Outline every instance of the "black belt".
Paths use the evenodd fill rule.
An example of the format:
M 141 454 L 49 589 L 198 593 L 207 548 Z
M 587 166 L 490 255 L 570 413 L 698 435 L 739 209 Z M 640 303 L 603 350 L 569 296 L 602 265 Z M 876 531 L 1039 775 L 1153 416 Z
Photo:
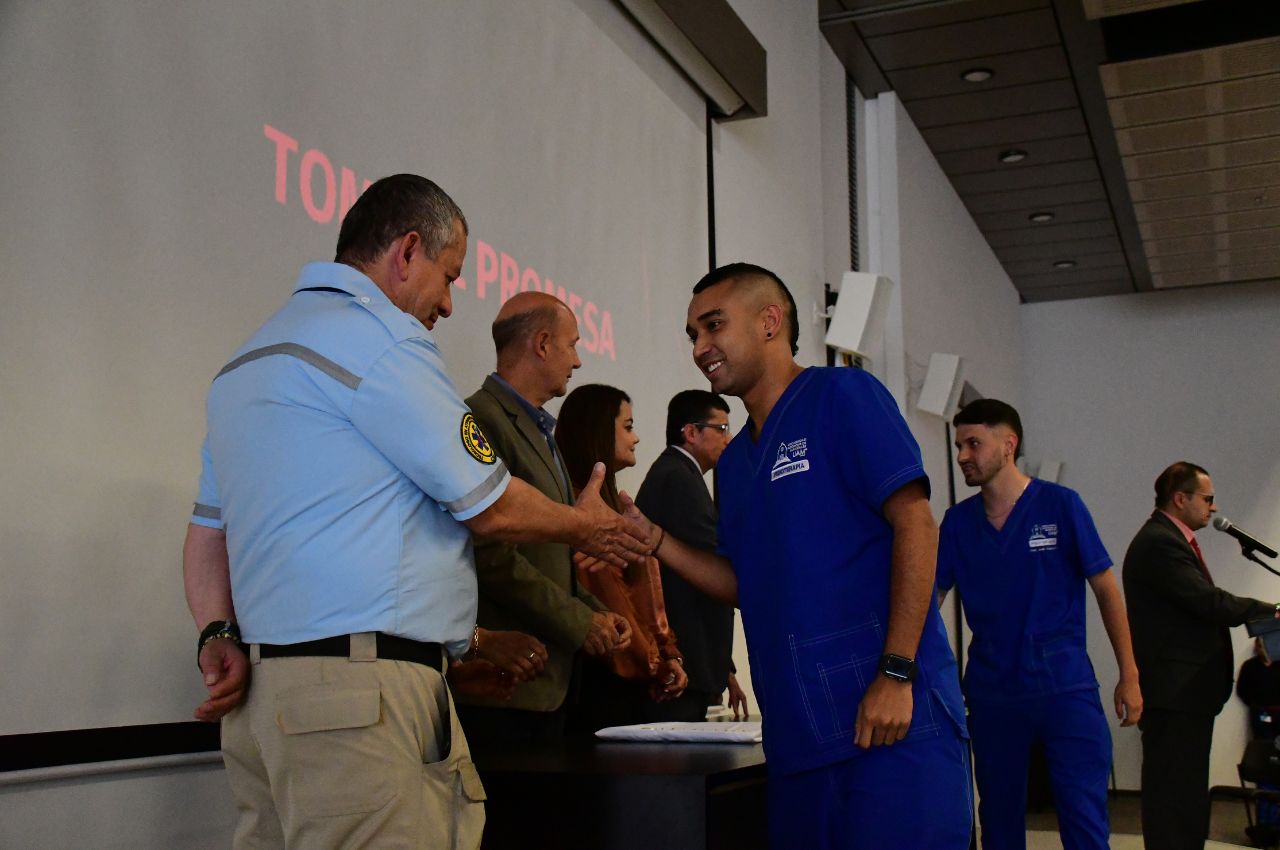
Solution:
M 444 652 L 441 644 L 421 642 L 376 632 L 376 657 L 380 659 L 405 661 L 426 665 L 438 671 L 443 671 Z M 328 657 L 350 657 L 350 635 L 342 635 L 333 637 L 285 645 L 258 644 L 261 658 L 323 656 Z

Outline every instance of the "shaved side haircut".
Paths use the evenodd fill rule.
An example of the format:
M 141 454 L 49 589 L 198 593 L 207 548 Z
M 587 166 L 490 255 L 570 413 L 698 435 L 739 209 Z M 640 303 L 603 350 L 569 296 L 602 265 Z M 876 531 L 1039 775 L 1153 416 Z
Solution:
M 796 304 L 788 288 L 775 273 L 757 265 L 739 262 L 722 266 L 705 275 L 693 288 L 694 295 L 720 283 L 731 282 L 742 287 L 759 301 L 761 307 L 775 302 L 783 308 L 784 320 L 792 354 L 798 354 L 798 338 L 799 334 Z

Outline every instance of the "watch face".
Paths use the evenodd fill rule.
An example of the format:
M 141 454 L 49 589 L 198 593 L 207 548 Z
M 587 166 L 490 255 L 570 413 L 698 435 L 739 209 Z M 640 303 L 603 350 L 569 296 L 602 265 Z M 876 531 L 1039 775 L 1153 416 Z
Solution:
M 881 672 L 888 677 L 901 681 L 913 681 L 917 667 L 912 660 L 892 654 L 886 654 L 881 661 Z

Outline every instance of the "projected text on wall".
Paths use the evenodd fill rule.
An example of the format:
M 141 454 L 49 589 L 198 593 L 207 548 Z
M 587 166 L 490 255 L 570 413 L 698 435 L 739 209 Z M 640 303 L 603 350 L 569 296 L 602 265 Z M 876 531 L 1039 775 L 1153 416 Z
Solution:
M 274 146 L 274 199 L 282 206 L 299 205 L 312 220 L 319 224 L 337 225 L 371 181 L 359 178 L 352 168 L 336 165 L 323 151 L 313 147 L 302 150 L 297 139 L 267 123 L 263 128 L 264 135 Z M 594 355 L 617 360 L 612 313 L 539 272 L 533 266 L 521 263 L 509 253 L 497 249 L 482 239 L 474 238 L 474 249 L 468 251 L 468 264 L 474 263 L 474 288 L 468 285 L 466 274 L 453 283 L 456 289 L 470 292 L 479 300 L 484 300 L 495 290 L 502 303 L 518 292 L 537 290 L 554 295 L 568 306 L 579 322 L 582 348 Z

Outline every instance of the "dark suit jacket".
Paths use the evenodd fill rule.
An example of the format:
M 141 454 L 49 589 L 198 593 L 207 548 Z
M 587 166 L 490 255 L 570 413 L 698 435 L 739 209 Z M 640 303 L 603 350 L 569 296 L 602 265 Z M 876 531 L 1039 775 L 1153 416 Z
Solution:
M 705 595 L 664 565 L 660 570 L 668 619 L 683 654 L 690 689 L 718 695 L 726 688 L 731 664 L 734 616 L 732 608 Z M 673 447 L 668 447 L 652 465 L 636 496 L 636 504 L 645 515 L 678 539 L 697 548 L 711 550 L 716 548 L 717 512 L 702 475 L 689 458 Z
M 510 701 L 459 700 L 472 704 L 540 711 L 556 711 L 565 699 L 576 653 L 588 633 L 592 612 L 605 608 L 587 592 L 576 589 L 569 545 L 556 543 L 511 545 L 476 535 L 475 556 L 479 588 L 478 624 L 487 629 L 524 631 L 545 643 L 549 657 L 545 670 L 536 680 L 519 685 Z M 553 500 L 565 504 L 573 504 L 546 440 L 531 417 L 512 395 L 490 376 L 476 393 L 466 400 L 483 432 L 514 477 L 522 479 Z
M 1137 533 L 1124 558 L 1123 577 L 1127 609 L 1144 703 L 1149 708 L 1216 715 L 1230 696 L 1234 666 L 1228 627 L 1275 615 L 1273 605 L 1256 600 L 1238 597 L 1212 585 L 1199 570 L 1197 557 L 1178 527 L 1158 509 Z

